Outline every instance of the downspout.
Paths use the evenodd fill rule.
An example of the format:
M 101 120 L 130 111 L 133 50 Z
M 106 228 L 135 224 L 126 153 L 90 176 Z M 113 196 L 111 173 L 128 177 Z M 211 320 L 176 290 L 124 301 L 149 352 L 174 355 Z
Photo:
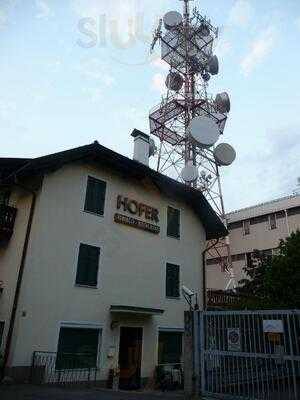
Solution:
M 287 209 L 284 210 L 285 216 L 286 224 L 288 236 L 290 236 L 290 228 L 289 224 L 288 219 Z
M 17 183 L 15 175 L 15 181 L 14 185 L 19 187 L 28 192 L 31 193 L 32 197 L 30 211 L 27 225 L 25 238 L 22 253 L 17 280 L 13 304 L 5 346 L 4 357 L 3 361 L 2 374 L 4 374 L 6 368 L 10 353 L 16 317 L 23 277 L 26 258 L 29 242 L 33 219 L 36 201 L 36 192 L 33 190 Z
M 205 311 L 207 307 L 207 300 L 206 289 L 207 291 L 206 284 L 206 262 L 205 257 L 207 252 L 212 248 L 217 245 L 220 239 L 218 238 L 216 241 L 202 252 L 202 266 L 203 264 L 202 273 L 202 282 L 203 300 L 203 311 Z

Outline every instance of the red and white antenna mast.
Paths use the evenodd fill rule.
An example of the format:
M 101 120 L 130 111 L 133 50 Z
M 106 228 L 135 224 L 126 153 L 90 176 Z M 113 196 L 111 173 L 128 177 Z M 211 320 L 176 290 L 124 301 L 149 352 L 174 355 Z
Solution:
M 228 143 L 217 143 L 223 135 L 225 126 L 230 108 L 230 99 L 226 92 L 219 93 L 213 98 L 208 92 L 208 82 L 212 76 L 217 75 L 219 71 L 219 64 L 218 59 L 213 53 L 213 44 L 218 35 L 218 29 L 211 24 L 210 20 L 200 14 L 196 8 L 190 11 L 190 0 L 183 0 L 183 15 L 174 10 L 166 13 L 155 32 L 151 52 L 159 40 L 161 49 L 161 57 L 170 67 L 166 80 L 166 92 L 163 96 L 161 103 L 152 110 L 149 115 L 150 127 L 150 133 L 158 138 L 160 142 L 157 154 L 157 170 L 167 175 L 199 190 L 203 193 L 222 220 L 226 225 L 226 218 L 219 169 L 232 163 L 236 155 L 235 150 Z M 227 275 L 225 289 L 236 288 L 231 259 L 229 243 L 229 238 L 224 238 L 207 252 L 209 258 L 217 259 L 222 269 Z

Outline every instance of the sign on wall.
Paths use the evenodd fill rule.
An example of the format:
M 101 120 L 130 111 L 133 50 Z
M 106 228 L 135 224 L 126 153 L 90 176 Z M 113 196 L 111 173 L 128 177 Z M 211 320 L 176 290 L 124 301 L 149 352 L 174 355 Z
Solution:
M 228 328 L 227 331 L 227 335 L 228 351 L 241 351 L 241 344 L 240 329 L 238 328 Z
M 117 209 L 132 215 L 133 216 L 125 215 L 119 213 L 115 213 L 114 218 L 115 222 L 153 233 L 158 234 L 160 231 L 160 227 L 154 224 L 159 222 L 159 212 L 157 209 L 139 202 L 135 200 L 119 195 L 117 199 Z M 132 217 L 137 216 L 146 220 L 146 221 Z

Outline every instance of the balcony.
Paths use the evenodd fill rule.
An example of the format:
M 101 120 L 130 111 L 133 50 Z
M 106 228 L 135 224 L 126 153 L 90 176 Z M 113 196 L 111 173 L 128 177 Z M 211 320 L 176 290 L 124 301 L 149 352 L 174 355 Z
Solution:
M 3 205 L 0 205 L 0 245 L 6 244 L 8 242 L 12 235 L 14 227 L 15 219 L 17 211 L 17 209 L 16 208 L 5 205 L 1 204 Z

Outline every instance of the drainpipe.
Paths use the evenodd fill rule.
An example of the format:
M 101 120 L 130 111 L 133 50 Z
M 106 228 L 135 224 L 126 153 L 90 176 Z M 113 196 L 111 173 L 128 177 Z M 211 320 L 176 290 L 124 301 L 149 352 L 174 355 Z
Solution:
M 287 210 L 286 209 L 284 210 L 285 216 L 286 224 L 288 235 L 289 237 L 290 235 L 290 228 L 288 218 Z
M 217 245 L 220 239 L 216 239 L 216 240 L 212 245 L 205 249 L 202 253 L 202 263 L 203 267 L 202 271 L 203 275 L 202 274 L 202 278 L 203 302 L 203 311 L 205 311 L 207 307 L 207 300 L 206 289 L 207 291 L 206 282 L 206 264 L 205 257 L 207 252 L 212 248 Z
M 32 195 L 32 199 L 31 203 L 30 212 L 27 225 L 25 237 L 19 269 L 17 280 L 12 310 L 9 325 L 6 341 L 3 363 L 2 372 L 3 376 L 4 375 L 10 353 L 15 323 L 17 310 L 18 306 L 23 277 L 26 257 L 28 248 L 33 219 L 36 201 L 36 192 L 33 190 L 22 185 L 17 183 L 17 179 L 15 175 L 15 180 L 14 185 L 19 187 L 28 192 Z

